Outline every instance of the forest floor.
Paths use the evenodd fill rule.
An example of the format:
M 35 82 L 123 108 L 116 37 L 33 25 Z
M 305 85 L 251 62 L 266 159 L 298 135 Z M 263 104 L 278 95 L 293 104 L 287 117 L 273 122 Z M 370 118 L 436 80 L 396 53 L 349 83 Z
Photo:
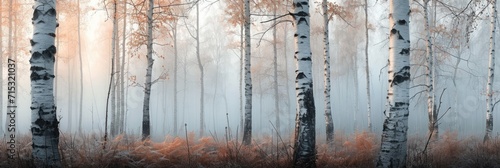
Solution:
M 61 133 L 60 142 L 60 149 L 63 167 L 153 167 L 232 167 L 291 167 L 292 145 L 291 138 L 282 139 L 278 136 L 272 137 L 261 137 L 257 139 L 248 147 L 240 144 L 238 140 L 226 137 L 222 140 L 211 137 L 196 139 L 194 133 L 189 133 L 188 138 L 172 137 L 166 137 L 163 142 L 142 142 L 139 137 L 120 135 L 109 141 L 103 150 L 102 137 L 95 135 L 83 135 L 69 136 Z M 483 143 L 481 139 L 473 137 L 458 140 L 456 133 L 444 133 L 436 140 L 430 141 L 425 154 L 423 151 L 427 143 L 427 137 L 410 137 L 408 141 L 408 154 L 407 167 L 500 167 L 500 138 L 495 138 L 489 143 Z M 336 134 L 334 145 L 320 143 L 317 147 L 317 167 L 374 167 L 381 137 L 363 131 L 352 136 L 346 136 L 341 133 Z M 8 159 L 6 154 L 0 154 L 0 167 L 32 167 L 31 154 L 31 135 L 25 135 L 17 138 L 16 153 L 15 159 Z M 7 151 L 7 143 L 0 143 L 1 152 Z

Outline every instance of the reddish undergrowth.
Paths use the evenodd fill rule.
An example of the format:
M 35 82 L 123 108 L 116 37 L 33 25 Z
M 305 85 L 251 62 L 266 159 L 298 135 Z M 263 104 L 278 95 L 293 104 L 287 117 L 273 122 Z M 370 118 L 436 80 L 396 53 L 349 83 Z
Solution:
M 139 137 L 120 135 L 109 141 L 104 150 L 100 135 L 75 135 L 71 136 L 62 134 L 60 141 L 60 151 L 62 158 L 62 163 L 64 167 L 154 167 L 241 167 L 292 167 L 291 162 L 292 147 L 291 138 L 285 139 L 269 136 L 259 138 L 253 142 L 251 146 L 245 146 L 240 144 L 237 139 L 230 140 L 227 136 L 223 141 L 209 136 L 197 139 L 192 132 L 188 135 L 188 139 L 176 137 L 166 137 L 163 142 L 141 141 Z M 496 138 L 487 143 L 483 143 L 481 139 L 473 137 L 458 140 L 456 133 L 445 133 L 437 140 L 432 140 L 424 153 L 427 137 L 410 137 L 408 143 L 408 167 L 495 167 L 500 165 L 500 139 Z M 338 133 L 333 144 L 326 144 L 319 140 L 317 148 L 317 167 L 373 167 L 379 146 L 379 137 L 371 133 L 363 132 L 348 136 Z M 15 159 L 7 159 L 6 154 L 0 154 L 0 167 L 32 167 L 31 156 L 31 138 L 28 134 L 17 139 Z M 7 151 L 6 143 L 0 143 L 0 151 Z

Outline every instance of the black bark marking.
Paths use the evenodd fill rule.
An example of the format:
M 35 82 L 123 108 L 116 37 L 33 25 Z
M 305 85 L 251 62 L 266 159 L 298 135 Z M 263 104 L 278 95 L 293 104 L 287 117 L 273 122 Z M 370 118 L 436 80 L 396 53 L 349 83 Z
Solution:
M 56 47 L 53 45 L 51 46 L 46 50 L 49 51 L 53 54 L 57 53 L 56 52 Z
M 307 37 L 308 36 L 303 36 L 305 35 L 299 37 L 302 39 L 306 39 Z
M 299 72 L 301 73 L 298 73 L 296 78 L 297 80 L 302 79 L 306 77 L 304 73 L 303 72 Z
M 34 42 L 31 38 L 30 41 L 31 46 L 33 46 L 38 43 L 36 42 Z
M 309 25 L 306 19 L 307 18 L 302 18 L 304 17 L 300 18 L 298 21 L 298 24 L 302 24 L 300 23 L 305 22 L 304 24 Z
M 50 16 L 56 16 L 56 12 L 57 13 L 55 9 L 53 8 L 49 9 L 45 14 L 47 15 L 48 14 Z
M 311 61 L 311 57 L 303 57 L 305 58 L 301 58 L 300 61 Z
M 32 71 L 39 71 L 44 70 L 47 68 L 37 66 L 33 66 L 29 69 Z
M 48 33 L 48 35 L 55 38 L 56 36 L 56 34 L 54 33 Z
M 51 79 L 55 77 L 54 75 L 49 75 L 48 73 L 40 74 L 36 73 L 38 72 L 32 71 L 31 76 L 30 74 L 30 78 L 32 81 L 43 80 L 41 79 L 46 80 L 47 80 Z
M 405 25 L 406 24 L 406 20 L 399 20 L 396 22 L 400 25 Z
M 300 3 L 296 3 L 295 6 L 297 8 L 302 8 L 302 4 Z
M 391 88 L 394 85 L 399 85 L 399 84 L 409 80 L 410 78 L 410 67 L 408 66 L 404 66 L 406 67 L 401 68 L 401 70 L 395 73 L 393 79 L 391 83 Z
M 392 28 L 390 32 L 392 33 L 390 34 L 396 34 L 398 31 L 397 30 L 393 28 L 393 30 Z
M 37 9 L 35 9 L 33 13 L 32 21 L 37 20 L 40 15 L 41 15 L 41 11 Z
M 43 55 L 39 52 L 34 52 L 32 55 L 31 59 L 38 59 Z
M 400 33 L 399 34 L 399 30 L 397 34 L 398 34 L 398 39 L 400 40 L 404 40 L 404 39 Z
M 410 49 L 408 48 L 403 48 L 400 52 L 399 54 L 404 55 L 408 55 L 410 51 Z

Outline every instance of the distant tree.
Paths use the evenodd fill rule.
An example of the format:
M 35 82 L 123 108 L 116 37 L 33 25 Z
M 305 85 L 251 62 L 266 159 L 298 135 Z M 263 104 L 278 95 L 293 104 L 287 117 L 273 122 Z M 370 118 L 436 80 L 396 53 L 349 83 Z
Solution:
M 310 39 L 310 23 L 309 0 L 293 0 L 293 6 L 294 10 L 292 14 L 293 20 L 295 27 L 295 58 L 297 67 L 296 72 L 296 88 L 297 108 L 295 134 L 293 158 L 293 163 L 295 167 L 316 167 L 316 149 L 315 145 L 316 141 L 315 132 L 315 109 L 313 92 L 312 65 Z
M 200 85 L 201 89 L 200 94 L 200 136 L 203 136 L 206 127 L 205 123 L 205 119 L 204 114 L 205 116 L 204 107 L 204 75 L 204 68 L 201 60 L 200 49 L 200 34 L 199 36 L 200 28 L 199 26 L 200 22 L 199 16 L 200 18 L 199 11 L 199 3 L 200 2 L 196 3 L 196 50 L 196 54 L 198 63 L 198 67 L 200 71 Z
M 149 138 L 150 134 L 150 99 L 151 90 L 152 82 L 152 72 L 154 60 L 153 57 L 153 16 L 154 4 L 154 0 L 149 0 L 148 6 L 147 21 L 147 45 L 146 43 L 147 49 L 147 63 L 146 80 L 144 88 L 144 95 L 143 110 L 142 133 L 142 140 L 145 140 Z
M 78 54 L 79 58 L 80 78 L 80 96 L 79 100 L 80 100 L 79 104 L 79 108 L 78 113 L 79 111 L 78 128 L 78 132 L 81 133 L 82 133 L 82 121 L 83 109 L 82 111 L 83 105 L 83 99 L 84 95 L 83 84 L 84 86 L 83 79 L 83 60 L 81 42 L 81 17 L 80 0 L 77 0 L 77 22 L 78 28 L 77 26 L 78 42 Z
M 32 46 L 30 64 L 31 62 L 31 101 L 31 116 L 32 148 L 32 155 L 35 167 L 61 167 L 61 161 L 58 147 L 59 141 L 59 132 L 56 107 L 54 100 L 53 90 L 54 72 L 54 65 L 56 49 L 54 45 L 55 31 L 58 24 L 56 18 L 56 4 L 55 0 L 36 0 L 33 8 L 34 10 L 32 21 L 34 27 L 33 38 L 31 41 Z
M 324 40 L 323 38 L 324 44 L 324 78 L 325 86 L 324 90 L 325 102 L 325 109 L 326 139 L 327 143 L 333 144 L 334 130 L 334 126 L 332 117 L 332 113 L 330 97 L 331 87 L 331 82 L 330 75 L 331 77 L 330 62 L 330 53 L 329 30 L 329 26 L 330 16 L 328 8 L 328 2 L 327 0 L 323 0 L 321 6 L 322 4 L 323 20 L 324 24 L 323 26 Z
M 251 23 L 250 12 L 250 0 L 244 0 L 244 27 L 245 33 L 244 31 L 245 37 L 245 67 L 244 65 L 245 73 L 245 115 L 243 131 L 243 138 L 242 142 L 246 145 L 250 145 L 252 137 L 252 90 L 251 67 L 251 40 L 250 27 Z
M 0 69 L 3 69 L 3 30 L 2 26 L 3 26 L 2 18 L 3 18 L 2 12 L 0 12 Z M 2 107 L 3 107 L 3 95 L 4 97 L 3 91 L 3 71 L 0 71 L 0 83 L 2 83 L 2 85 L 0 85 L 0 94 L 0 107 Z M 4 131 L 3 117 L 2 117 L 3 115 L 0 115 L 0 135 L 3 135 L 5 130 Z M 3 0 L 0 0 L 0 10 L 3 11 Z M 0 111 L 3 114 L 4 111 L 2 109 L 4 108 L 1 108 Z
M 369 59 L 369 33 L 368 14 L 368 0 L 365 0 L 364 3 L 365 23 L 365 63 L 366 83 L 367 103 L 367 115 L 368 129 L 371 133 L 372 129 L 371 114 L 371 95 L 370 86 L 371 88 L 370 82 L 370 78 Z
M 493 113 L 494 105 L 492 100 L 493 92 L 494 73 L 495 67 L 495 39 L 496 33 L 495 35 L 497 24 L 496 26 L 497 15 L 496 0 L 489 0 L 490 6 L 491 6 L 490 23 L 491 32 L 490 37 L 489 61 L 488 70 L 488 76 L 487 87 L 486 92 L 487 90 L 487 95 L 486 124 L 486 132 L 484 138 L 485 142 L 491 139 L 491 133 L 493 129 Z
M 387 106 L 385 112 L 385 120 L 383 124 L 382 142 L 376 167 L 405 167 L 406 163 L 407 149 L 407 134 L 408 126 L 409 104 L 410 63 L 410 48 L 409 21 L 410 9 L 408 0 L 390 0 L 389 27 L 390 31 L 389 38 L 389 58 L 388 81 Z
M 426 35 L 426 81 L 427 103 L 427 107 L 428 117 L 429 121 L 428 126 L 429 135 L 436 138 L 438 137 L 438 130 L 437 117 L 438 115 L 435 102 L 435 75 L 436 75 L 434 62 L 435 58 L 434 49 L 433 51 L 434 46 L 431 29 L 432 29 L 430 22 L 431 22 L 431 18 L 429 15 L 430 12 L 429 7 L 429 2 L 432 0 L 423 0 L 424 24 Z M 435 9 L 435 4 L 433 6 Z
M 104 142 L 106 143 L 108 135 L 108 119 L 109 109 L 110 97 L 114 97 L 113 88 L 114 88 L 115 80 L 114 74 L 115 64 L 115 59 L 117 48 L 116 50 L 118 31 L 117 33 L 118 28 L 117 17 L 117 5 L 116 1 L 113 1 L 113 17 L 112 15 L 113 23 L 113 28 L 111 44 L 112 49 L 111 50 L 111 67 L 110 78 L 110 82 L 108 86 L 108 90 L 107 97 L 105 113 L 105 127 Z M 112 115 L 111 116 L 110 133 L 113 137 L 115 133 L 115 115 L 114 110 L 111 110 Z M 114 98 L 111 101 L 112 106 L 115 103 Z

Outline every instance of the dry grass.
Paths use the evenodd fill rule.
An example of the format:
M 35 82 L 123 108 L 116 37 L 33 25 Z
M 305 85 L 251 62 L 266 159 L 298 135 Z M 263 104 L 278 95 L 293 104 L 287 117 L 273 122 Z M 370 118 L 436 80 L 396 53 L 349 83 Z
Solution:
M 61 134 L 60 149 L 63 167 L 184 167 L 271 167 L 291 167 L 292 144 L 290 138 L 284 140 L 276 137 L 261 137 L 250 146 L 241 145 L 236 139 L 217 140 L 212 137 L 204 137 L 197 140 L 192 132 L 188 137 L 188 142 L 185 138 L 171 137 L 166 137 L 163 142 L 142 142 L 139 137 L 121 135 L 108 142 L 106 149 L 102 148 L 101 136 L 93 135 L 69 135 Z M 482 139 L 474 138 L 458 139 L 455 133 L 445 133 L 436 141 L 430 143 L 426 152 L 423 153 L 427 137 L 411 137 L 408 142 L 408 167 L 500 167 L 500 139 L 497 138 L 488 143 L 482 143 Z M 333 146 L 322 143 L 317 145 L 318 153 L 317 167 L 373 167 L 379 146 L 379 137 L 371 133 L 363 132 L 350 136 L 346 136 L 341 133 L 337 134 Z M 6 158 L 6 154 L 0 154 L 0 167 L 32 167 L 31 158 L 31 138 L 28 134 L 17 139 L 17 155 L 14 160 Z M 6 143 L 0 143 L 0 151 L 6 151 Z

